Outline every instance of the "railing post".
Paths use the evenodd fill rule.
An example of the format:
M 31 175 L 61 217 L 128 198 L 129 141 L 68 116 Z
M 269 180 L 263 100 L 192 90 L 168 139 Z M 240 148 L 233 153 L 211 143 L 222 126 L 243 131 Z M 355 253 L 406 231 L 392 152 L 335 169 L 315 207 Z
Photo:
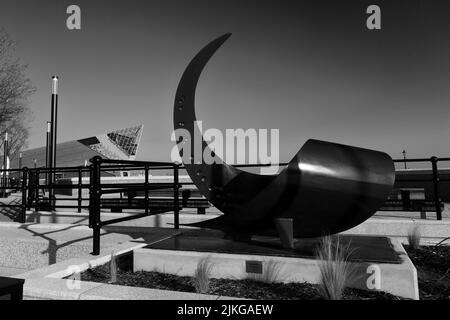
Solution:
M 23 171 L 22 176 L 21 192 L 22 192 L 21 212 L 20 222 L 22 223 L 26 223 L 27 200 L 27 193 L 28 173 L 28 169 L 29 168 L 25 167 L 21 170 Z
M 148 189 L 149 177 L 148 178 L 149 173 L 149 169 L 147 165 L 144 167 L 145 177 L 145 213 L 148 214 L 149 214 L 149 193 Z
M 179 164 L 175 162 L 174 167 L 174 229 L 179 229 L 179 175 L 178 177 L 179 171 Z
M 89 228 L 93 228 L 93 222 L 94 224 L 93 215 L 93 208 L 94 198 L 93 179 L 93 166 L 92 163 L 89 167 L 89 202 L 88 207 L 89 215 L 88 224 Z
M 32 180 L 34 179 L 32 173 L 32 171 L 28 169 L 28 184 L 27 201 L 27 210 L 31 210 L 32 203 L 32 199 L 33 191 L 32 189 L 34 181 Z
M 37 168 L 35 171 L 35 182 L 36 180 L 35 189 L 35 212 L 38 212 L 39 210 L 39 198 L 40 182 L 39 180 L 40 176 L 40 172 Z
M 439 191 L 439 175 L 437 163 L 439 159 L 435 156 L 434 156 L 430 158 L 431 164 L 432 162 L 433 180 L 434 200 L 435 205 L 436 209 L 436 214 L 437 220 L 442 220 L 441 201 L 440 202 Z
M 83 167 L 80 167 L 78 171 L 78 213 L 81 213 L 82 199 L 82 173 Z
M 93 255 L 100 255 L 100 234 L 101 226 L 100 211 L 101 189 L 101 157 L 97 156 L 91 159 L 92 165 L 92 179 L 91 184 L 92 190 L 92 194 L 91 198 L 92 202 L 90 208 L 90 217 L 92 220 L 90 224 L 91 228 L 93 228 Z

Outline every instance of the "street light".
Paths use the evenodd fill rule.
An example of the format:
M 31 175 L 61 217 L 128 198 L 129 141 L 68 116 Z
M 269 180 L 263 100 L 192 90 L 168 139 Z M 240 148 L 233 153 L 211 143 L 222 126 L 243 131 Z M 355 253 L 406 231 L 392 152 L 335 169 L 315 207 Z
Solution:
M 56 158 L 57 136 L 57 126 L 58 104 L 58 83 L 59 79 L 57 76 L 53 76 L 52 81 L 52 95 L 51 118 L 51 123 L 52 145 L 52 166 L 56 168 Z
M 406 155 L 406 151 L 404 149 L 402 152 L 404 160 L 404 169 L 407 169 Z
M 48 159 L 48 168 L 49 174 L 48 183 L 51 187 L 55 180 L 55 173 L 53 170 L 56 166 L 56 158 L 57 136 L 57 124 L 58 102 L 58 84 L 59 78 L 56 76 L 52 76 L 52 84 L 51 107 L 50 132 L 49 150 Z M 49 199 L 52 204 L 52 209 L 54 206 L 54 191 L 50 186 L 49 193 Z

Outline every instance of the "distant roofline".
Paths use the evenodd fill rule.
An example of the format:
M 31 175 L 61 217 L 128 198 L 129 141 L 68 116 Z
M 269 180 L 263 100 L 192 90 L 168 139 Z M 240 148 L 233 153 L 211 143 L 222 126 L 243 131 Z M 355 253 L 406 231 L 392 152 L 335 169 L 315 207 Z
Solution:
M 396 172 L 409 172 L 426 171 L 432 171 L 432 168 L 412 168 L 410 169 L 395 169 Z M 445 170 L 450 171 L 450 168 L 438 168 L 439 171 L 443 171 Z
M 121 130 L 123 130 L 138 127 L 144 128 L 144 125 L 142 124 L 137 124 L 139 125 L 130 126 L 122 128 L 117 129 L 109 130 L 106 132 L 98 134 L 91 135 L 87 137 L 83 138 L 76 138 L 71 140 L 60 142 L 60 143 L 73 141 L 76 140 L 76 141 L 85 139 L 91 137 L 96 137 L 96 136 L 108 134 L 114 132 Z
M 57 144 L 70 143 L 68 142 L 78 141 L 86 139 L 93 137 L 96 137 L 100 135 L 104 135 L 114 131 L 127 129 L 137 127 L 141 127 L 143 131 L 144 125 L 142 124 L 138 124 L 140 125 L 130 126 L 125 128 L 117 129 L 116 129 L 112 131 L 108 130 L 107 132 L 99 134 L 91 135 L 87 137 L 81 138 L 75 138 L 70 140 L 62 141 L 57 142 Z M 46 146 L 45 145 L 37 147 L 31 148 L 30 148 L 20 151 L 21 152 L 25 152 L 34 150 L 42 148 L 46 148 Z M 138 147 L 139 147 L 140 141 L 142 139 L 139 139 L 138 143 Z M 136 153 L 137 155 L 137 151 L 136 149 Z M 95 151 L 95 152 L 99 153 L 96 151 Z

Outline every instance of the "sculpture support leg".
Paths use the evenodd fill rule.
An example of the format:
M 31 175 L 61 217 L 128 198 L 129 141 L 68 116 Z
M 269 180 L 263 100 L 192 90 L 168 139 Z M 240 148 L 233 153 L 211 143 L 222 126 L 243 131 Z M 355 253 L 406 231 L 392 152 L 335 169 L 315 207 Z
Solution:
M 281 240 L 281 242 L 284 248 L 289 249 L 294 249 L 294 229 L 293 222 L 294 222 L 292 218 L 276 218 L 275 221 L 276 227 Z

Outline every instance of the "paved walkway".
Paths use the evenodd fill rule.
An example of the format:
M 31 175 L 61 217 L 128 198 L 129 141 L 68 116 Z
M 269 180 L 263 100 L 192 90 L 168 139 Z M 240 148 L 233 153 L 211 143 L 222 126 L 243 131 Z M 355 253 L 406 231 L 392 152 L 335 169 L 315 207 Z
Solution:
M 8 276 L 20 273 L 56 263 L 70 258 L 74 258 L 78 256 L 84 256 L 92 251 L 92 230 L 84 226 L 48 224 L 29 224 L 21 225 L 17 223 L 0 223 L 0 275 Z M 119 244 L 131 241 L 142 243 L 149 243 L 166 238 L 179 232 L 173 229 L 159 228 L 153 228 L 137 233 L 131 228 L 121 228 L 122 231 L 117 231 L 117 228 L 112 228 L 104 227 L 101 233 L 101 245 L 102 249 L 107 250 Z
M 421 213 L 419 212 L 415 212 L 395 211 L 379 211 L 375 213 L 374 218 L 385 219 L 409 219 L 421 220 Z M 426 215 L 426 220 L 432 220 L 436 221 L 436 213 L 434 212 L 427 212 Z M 446 221 L 450 221 L 450 212 L 448 211 L 444 211 L 442 215 L 443 220 Z
M 14 194 L 7 198 L 0 198 L 0 222 L 9 221 L 14 221 L 16 217 L 18 217 L 20 213 L 20 208 L 16 208 L 2 207 L 1 205 L 5 204 L 6 205 L 20 205 L 21 203 L 21 195 L 19 194 Z

